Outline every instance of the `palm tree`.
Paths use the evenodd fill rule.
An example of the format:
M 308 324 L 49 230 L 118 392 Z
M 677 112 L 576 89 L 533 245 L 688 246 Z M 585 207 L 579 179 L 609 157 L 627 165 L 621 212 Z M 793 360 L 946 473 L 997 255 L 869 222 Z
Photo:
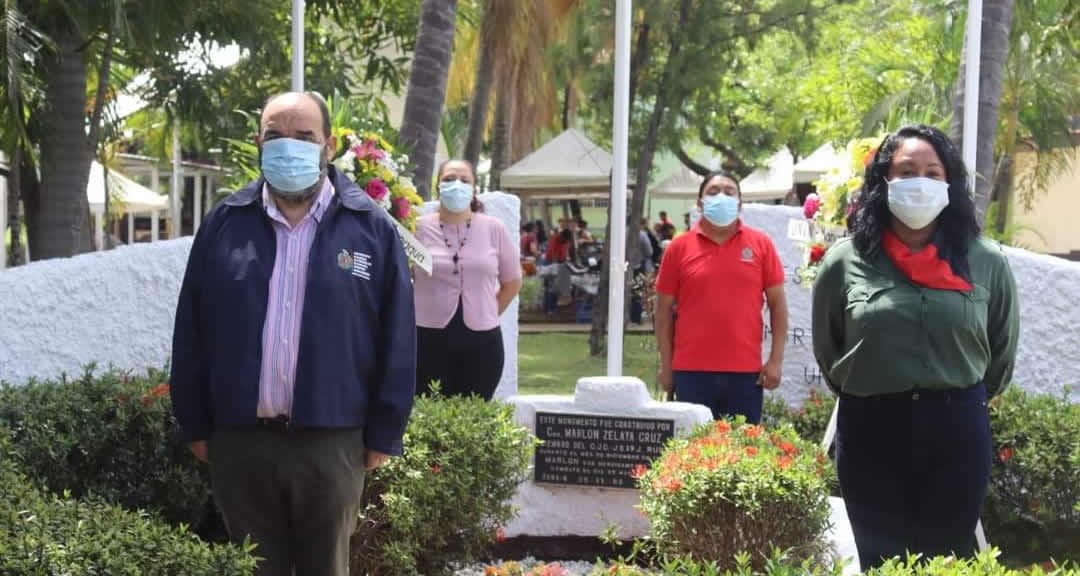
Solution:
M 34 63 L 40 58 L 42 50 L 51 50 L 51 40 L 29 22 L 19 9 L 15 0 L 6 0 L 4 7 L 4 21 L 0 31 L 4 36 L 0 46 L 3 51 L 2 61 L 6 64 L 1 69 L 6 75 L 6 81 L 0 84 L 5 93 L 0 103 L 3 112 L 0 116 L 0 131 L 3 135 L 3 149 L 9 152 L 11 160 L 9 165 L 7 206 L 8 222 L 11 232 L 11 243 L 8 261 L 13 266 L 22 263 L 22 243 L 21 221 L 18 209 L 21 195 L 22 173 L 25 170 L 33 175 L 36 160 L 29 142 L 26 114 L 27 101 L 33 98 L 35 83 L 32 67 L 25 67 L 20 64 L 26 62 Z
M 1013 14 L 1014 0 L 985 0 L 983 4 L 981 35 L 978 125 L 979 129 L 976 145 L 976 157 L 975 202 L 978 221 L 982 222 L 991 198 L 992 182 L 994 166 L 994 142 L 998 126 L 999 112 L 1005 66 L 1008 55 L 1010 31 Z M 957 146 L 962 148 L 966 62 L 965 57 L 958 71 L 951 129 L 953 139 Z M 967 52 L 967 42 L 963 51 Z
M 457 0 L 424 0 L 421 10 L 420 24 L 416 42 L 415 54 L 411 68 L 400 135 L 403 143 L 410 149 L 415 169 L 415 183 L 420 196 L 430 200 L 432 178 L 436 148 L 440 131 L 456 23 Z
M 455 56 L 455 69 L 462 74 L 467 68 L 474 79 L 471 92 L 469 126 L 465 147 L 465 158 L 476 162 L 482 149 L 491 108 L 490 101 L 492 89 L 497 92 L 492 129 L 492 183 L 496 185 L 500 171 L 532 151 L 538 134 L 545 128 L 558 128 L 558 122 L 555 113 L 563 61 L 553 57 L 549 49 L 564 41 L 565 32 L 582 3 L 582 0 L 491 0 L 486 3 L 483 17 L 472 49 L 477 54 L 460 53 Z
M 1001 100 L 1002 118 L 997 146 L 998 158 L 993 180 L 994 197 L 998 207 L 994 224 L 998 235 L 1007 232 L 1014 197 L 1029 208 L 1037 193 L 1048 188 L 1051 178 L 1068 168 L 1076 157 L 1071 131 L 1071 115 L 1080 111 L 1080 64 L 1068 38 L 1051 33 L 1070 1 L 1062 0 L 1047 2 L 1022 0 L 1016 5 Z M 1023 147 L 1034 153 L 1035 161 L 1031 169 L 1015 175 L 1014 163 L 1017 152 Z

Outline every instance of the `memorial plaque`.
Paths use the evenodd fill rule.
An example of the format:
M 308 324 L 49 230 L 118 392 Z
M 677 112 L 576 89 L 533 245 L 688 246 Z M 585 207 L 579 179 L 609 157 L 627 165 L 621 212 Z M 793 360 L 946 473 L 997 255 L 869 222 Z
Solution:
M 636 465 L 648 466 L 662 451 L 665 444 L 674 434 L 674 420 L 559 413 L 536 412 L 536 435 L 543 442 L 535 451 L 534 481 L 538 483 L 625 488 L 636 488 L 636 482 L 630 475 Z

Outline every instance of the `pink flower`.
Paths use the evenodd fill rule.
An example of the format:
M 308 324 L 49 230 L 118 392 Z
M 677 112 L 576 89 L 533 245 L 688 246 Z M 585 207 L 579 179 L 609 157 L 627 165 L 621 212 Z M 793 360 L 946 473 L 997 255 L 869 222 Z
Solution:
M 811 219 L 815 216 L 819 209 L 821 204 L 821 198 L 815 193 L 809 194 L 804 202 L 803 208 L 804 218 Z
M 385 183 L 380 179 L 370 180 L 365 188 L 366 193 L 372 198 L 377 201 L 382 200 L 389 191 Z
M 352 150 L 357 159 L 367 159 L 380 160 L 385 157 L 385 152 L 378 148 L 377 141 L 371 139 L 355 144 L 352 148 Z
M 403 197 L 400 197 L 393 200 L 393 205 L 396 211 L 396 218 L 401 219 L 408 217 L 410 210 L 410 204 L 407 198 Z

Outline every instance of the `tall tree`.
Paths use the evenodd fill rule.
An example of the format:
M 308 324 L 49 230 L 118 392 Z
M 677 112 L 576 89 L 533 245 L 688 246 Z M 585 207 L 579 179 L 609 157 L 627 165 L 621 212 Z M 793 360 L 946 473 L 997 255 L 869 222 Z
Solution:
M 975 145 L 976 152 L 975 181 L 974 193 L 977 219 L 982 223 L 991 198 L 994 166 L 994 143 L 998 127 L 1000 103 L 1006 63 L 1008 57 L 1010 31 L 1013 14 L 1014 0 L 984 0 L 982 14 L 978 109 L 978 133 Z M 951 132 L 956 145 L 962 149 L 963 139 L 966 66 L 962 60 L 957 77 Z M 964 49 L 965 55 L 969 47 L 966 41 Z
M 497 34 L 501 26 L 505 26 L 505 14 L 510 3 L 492 0 L 486 3 L 479 32 L 479 39 L 477 43 L 479 57 L 475 66 L 475 77 L 469 109 L 468 128 L 464 148 L 463 158 L 474 165 L 478 164 L 483 144 L 489 114 L 490 98 L 495 77 L 496 47 Z
M 631 102 L 631 160 L 635 168 L 634 189 L 627 215 L 626 230 L 636 230 L 644 209 L 644 202 L 656 153 L 681 142 L 681 137 L 688 129 L 687 117 L 707 114 L 709 110 L 694 106 L 701 92 L 714 90 L 715 81 L 701 82 L 701 78 L 717 79 L 737 72 L 748 45 L 758 36 L 781 27 L 803 29 L 822 8 L 823 3 L 815 0 L 786 0 L 772 3 L 681 0 L 654 0 L 643 4 L 643 18 L 651 23 L 648 33 L 649 59 L 636 71 L 636 102 Z M 626 258 L 631 264 L 638 261 L 639 239 L 633 234 L 627 234 Z M 594 334 L 606 321 L 606 309 L 594 310 Z M 594 342 L 590 350 L 595 354 L 600 353 L 604 347 Z M 641 54 L 640 45 L 634 52 Z
M 1001 118 L 996 152 L 997 158 L 993 181 L 994 199 L 997 205 L 996 221 L 992 223 L 997 234 L 1004 235 L 1009 230 L 1013 203 L 1030 209 L 1039 192 L 1048 188 L 1052 179 L 1078 160 L 1072 133 L 1072 116 L 1080 110 L 1080 58 L 1076 51 L 1080 41 L 1058 33 L 1056 27 L 1067 10 L 1068 0 L 1033 1 L 1019 0 L 1015 7 L 1001 100 Z M 1017 153 L 1027 151 L 1034 160 L 1018 174 L 1015 168 Z
M 422 198 L 430 199 L 435 155 L 439 134 L 455 31 L 457 0 L 423 0 L 414 57 L 412 62 L 400 136 L 403 143 L 412 150 L 412 159 L 415 165 L 415 183 Z

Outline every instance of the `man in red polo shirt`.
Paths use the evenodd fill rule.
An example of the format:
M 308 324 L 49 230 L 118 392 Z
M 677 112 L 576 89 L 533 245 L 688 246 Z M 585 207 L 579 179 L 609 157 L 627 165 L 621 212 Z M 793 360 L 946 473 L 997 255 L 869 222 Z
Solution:
M 699 190 L 698 206 L 704 217 L 690 232 L 676 237 L 665 251 L 656 283 L 658 297 L 655 327 L 662 363 L 658 379 L 666 392 L 674 390 L 677 400 L 707 405 L 715 418 L 742 414 L 752 423 L 760 422 L 764 389 L 774 389 L 779 385 L 788 321 L 783 268 L 771 239 L 764 233 L 742 223 L 739 218 L 741 195 L 736 177 L 725 171 L 708 174 Z M 772 329 L 771 352 L 763 367 L 761 345 L 763 339 L 762 306 L 768 302 Z

